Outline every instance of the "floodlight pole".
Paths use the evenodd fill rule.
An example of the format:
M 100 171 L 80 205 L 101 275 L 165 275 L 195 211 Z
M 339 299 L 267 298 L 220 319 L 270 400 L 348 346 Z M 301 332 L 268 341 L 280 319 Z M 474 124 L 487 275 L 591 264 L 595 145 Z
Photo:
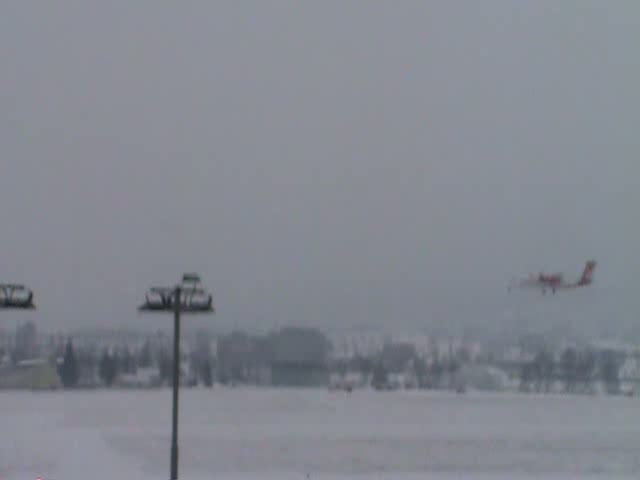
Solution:
M 178 416 L 180 369 L 180 318 L 181 296 L 181 289 L 179 286 L 174 289 L 174 323 L 173 374 L 173 395 L 172 418 L 171 456 L 171 480 L 178 480 Z
M 178 425 L 179 403 L 180 371 L 180 321 L 181 313 L 193 314 L 204 313 L 214 313 L 211 293 L 207 294 L 199 285 L 200 281 L 198 274 L 183 274 L 183 284 L 168 288 L 156 287 L 150 289 L 149 294 L 156 296 L 155 300 L 150 299 L 148 294 L 145 303 L 137 309 L 142 312 L 173 312 L 174 316 L 173 362 L 172 409 L 172 426 L 170 456 L 170 480 L 178 480 Z
M 10 284 L 2 283 L 0 286 L 0 309 L 21 310 L 35 310 L 36 308 L 33 302 L 33 291 L 21 284 Z M 16 298 L 15 295 L 18 292 L 27 292 L 27 298 Z

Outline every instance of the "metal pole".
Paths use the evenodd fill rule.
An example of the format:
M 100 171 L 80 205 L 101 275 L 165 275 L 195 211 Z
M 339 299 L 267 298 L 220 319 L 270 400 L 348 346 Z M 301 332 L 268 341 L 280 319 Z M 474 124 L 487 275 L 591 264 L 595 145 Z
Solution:
M 171 480 L 178 480 L 178 409 L 180 374 L 180 319 L 181 297 L 181 288 L 177 286 L 175 290 L 174 307 L 174 324 L 173 383 L 172 429 L 171 450 Z

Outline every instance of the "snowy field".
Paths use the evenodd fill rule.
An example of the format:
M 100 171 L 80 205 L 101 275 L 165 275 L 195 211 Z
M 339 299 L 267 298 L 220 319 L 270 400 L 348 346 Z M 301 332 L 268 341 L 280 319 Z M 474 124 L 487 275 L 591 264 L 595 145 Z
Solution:
M 518 479 L 637 478 L 640 474 L 640 399 L 628 398 L 470 394 L 460 395 L 417 392 L 384 392 L 356 391 L 350 394 L 320 390 L 219 388 L 181 391 L 180 479 L 317 479 L 332 480 L 353 478 L 362 480 L 395 479 Z M 2 438 L 0 442 L 0 480 L 43 478 L 57 480 L 94 479 L 168 479 L 170 389 L 155 391 L 109 391 L 60 393 L 0 392 Z

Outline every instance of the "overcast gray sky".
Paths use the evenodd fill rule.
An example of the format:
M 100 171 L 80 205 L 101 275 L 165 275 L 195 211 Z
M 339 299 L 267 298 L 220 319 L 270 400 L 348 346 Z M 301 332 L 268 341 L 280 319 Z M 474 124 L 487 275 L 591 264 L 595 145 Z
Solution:
M 1 280 L 26 282 L 35 289 L 40 310 L 31 316 L 44 328 L 170 322 L 136 317 L 135 310 L 149 284 L 173 282 L 183 271 L 196 270 L 215 292 L 218 311 L 213 324 L 269 327 L 283 324 L 412 326 L 494 324 L 516 315 L 573 316 L 588 324 L 638 320 L 640 257 L 640 135 L 640 5 L 634 1 L 395 1 L 250 1 L 246 2 L 86 1 L 28 2 L 5 1 L 0 9 L 0 170 Z M 512 277 L 543 269 L 577 276 L 586 258 L 599 260 L 594 288 L 553 299 L 506 294 L 505 286 Z M 3 319 L 30 318 L 4 312 Z

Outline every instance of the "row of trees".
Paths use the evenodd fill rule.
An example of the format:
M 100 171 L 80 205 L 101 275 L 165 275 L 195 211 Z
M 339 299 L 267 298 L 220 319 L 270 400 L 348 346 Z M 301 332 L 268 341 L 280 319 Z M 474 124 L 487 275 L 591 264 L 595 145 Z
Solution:
M 153 356 L 149 344 L 145 343 L 139 351 L 133 354 L 127 348 L 115 349 L 104 349 L 99 357 L 95 352 L 86 350 L 76 351 L 70 339 L 65 346 L 62 362 L 58 366 L 58 373 L 64 388 L 73 388 L 78 386 L 84 373 L 86 377 L 93 378 L 96 373 L 103 385 L 112 387 L 120 374 L 134 374 L 140 369 L 154 366 L 158 368 L 159 380 L 161 384 L 171 384 L 173 379 L 173 358 L 168 352 L 161 350 Z M 200 382 L 207 386 L 213 386 L 213 361 L 208 354 L 201 351 L 196 351 L 190 357 L 192 369 L 188 381 L 192 384 Z
M 540 350 L 533 360 L 523 365 L 521 370 L 520 387 L 521 391 L 549 392 L 556 381 L 563 382 L 566 393 L 583 393 L 591 391 L 596 381 L 602 381 L 608 393 L 614 394 L 620 392 L 620 380 L 619 375 L 620 369 L 625 359 L 624 355 L 611 350 L 607 350 L 597 353 L 590 350 L 579 351 L 573 348 L 568 348 L 563 351 L 558 361 L 549 351 Z
M 378 354 L 368 357 L 357 356 L 352 358 L 335 362 L 332 366 L 332 370 L 342 375 L 349 371 L 358 372 L 371 379 L 372 386 L 379 388 L 388 387 L 389 373 L 407 373 L 412 374 L 419 387 L 428 389 L 447 388 L 452 389 L 459 386 L 456 382 L 456 376 L 463 366 L 473 363 L 507 369 L 518 368 L 520 373 L 520 390 L 524 392 L 550 392 L 555 385 L 560 383 L 566 393 L 585 393 L 593 391 L 596 382 L 602 382 L 607 392 L 611 394 L 620 393 L 621 387 L 620 370 L 625 360 L 625 354 L 611 350 L 598 351 L 567 348 L 557 356 L 545 349 L 539 350 L 532 360 L 523 364 L 504 365 L 491 357 L 472 359 L 468 351 L 461 349 L 441 355 L 436 348 L 428 358 L 419 357 L 409 344 L 389 344 Z
M 328 346 L 324 342 L 324 337 L 312 335 L 308 332 L 287 331 L 272 337 L 251 337 L 245 334 L 235 333 L 220 340 L 218 358 L 214 360 L 203 343 L 190 354 L 189 384 L 201 383 L 211 387 L 215 376 L 223 383 L 252 381 L 251 374 L 256 368 L 280 362 L 286 365 L 325 365 Z M 557 356 L 542 348 L 532 360 L 520 366 L 520 390 L 524 392 L 550 392 L 554 384 L 561 383 L 567 393 L 584 393 L 592 390 L 596 381 L 602 382 L 609 393 L 614 394 L 620 392 L 620 370 L 626 356 L 611 350 L 597 351 L 568 348 Z M 462 366 L 471 362 L 471 356 L 463 349 L 441 356 L 436 349 L 427 359 L 420 357 L 410 344 L 389 344 L 380 353 L 369 357 L 360 356 L 333 362 L 327 366 L 332 371 L 343 374 L 349 371 L 361 372 L 366 378 L 371 378 L 373 386 L 387 386 L 390 373 L 411 373 L 421 388 L 451 388 L 456 374 Z M 63 385 L 68 388 L 78 385 L 83 372 L 95 372 L 105 386 L 112 386 L 120 374 L 134 374 L 140 368 L 157 365 L 160 383 L 171 384 L 173 362 L 170 354 L 164 350 L 153 352 L 147 342 L 139 351 L 132 353 L 127 349 L 105 350 L 99 355 L 92 351 L 75 351 L 72 342 L 68 340 L 58 371 Z
M 366 378 L 370 378 L 372 386 L 376 388 L 386 388 L 389 384 L 389 375 L 396 373 L 409 373 L 415 380 L 416 386 L 427 389 L 448 388 L 454 388 L 453 379 L 462 366 L 472 362 L 470 353 L 464 347 L 456 350 L 451 349 L 447 354 L 441 354 L 437 348 L 426 358 L 419 355 L 413 345 L 408 343 L 391 343 L 384 346 L 379 353 L 369 356 L 358 355 L 352 358 L 333 362 L 332 370 L 341 375 L 351 372 L 359 372 Z
M 328 356 L 331 346 L 327 338 L 315 328 L 287 327 L 263 336 L 252 336 L 243 332 L 234 332 L 218 339 L 216 358 L 210 354 L 210 337 L 204 333 L 197 335 L 193 350 L 189 355 L 189 372 L 183 372 L 189 385 L 200 383 L 211 387 L 215 377 L 222 383 L 249 383 L 258 381 L 265 370 L 274 373 L 278 380 L 286 383 L 293 381 L 309 372 L 321 378 L 327 367 Z M 134 374 L 141 368 L 152 366 L 157 367 L 160 384 L 171 384 L 173 377 L 173 357 L 166 348 L 154 348 L 147 342 L 139 349 L 133 353 L 128 348 L 106 349 L 99 353 L 94 350 L 76 350 L 70 340 L 65 347 L 63 360 L 58 369 L 63 385 L 68 388 L 76 386 L 86 378 L 92 379 L 97 375 L 102 383 L 108 387 L 113 386 L 121 374 Z

